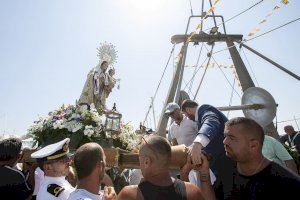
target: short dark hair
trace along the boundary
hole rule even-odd
[[[291,125],[286,125],[285,127],[284,125],[284,130],[290,129],[290,130],[294,131],[294,127]]]
[[[77,149],[77,150],[74,157],[74,164],[77,174],[79,180],[84,178],[90,175],[96,166],[98,161],[103,161],[104,153],[102,148],[99,144],[95,143],[86,143]]]
[[[193,108],[199,106],[197,105],[199,104],[194,101],[187,99],[183,101],[181,105],[181,110],[184,111],[187,109],[185,108]]]
[[[159,160],[160,160],[161,164],[166,166],[170,163],[171,155],[171,148],[170,144],[167,139],[157,135],[148,135],[150,136],[146,137],[144,144],[142,145],[140,149],[140,153],[142,153],[145,151],[152,151],[152,153],[156,155],[156,159]]]
[[[264,131],[263,129],[255,120],[243,117],[237,117],[231,119],[225,123],[225,126],[228,127],[236,125],[242,125],[245,130],[259,140],[260,144],[263,145],[264,137]]]
[[[18,154],[21,152],[22,142],[19,138],[7,138],[9,139],[5,139],[1,141],[0,142],[0,161],[9,161],[9,160],[17,158]]]

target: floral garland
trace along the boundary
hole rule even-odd
[[[70,149],[76,149],[83,144],[89,142],[98,142],[103,148],[118,147],[125,150],[132,150],[136,145],[138,140],[131,124],[125,124],[121,123],[121,133],[117,135],[105,130],[105,125],[106,117],[102,110],[97,110],[93,104],[89,105],[76,105],[78,106],[70,105],[63,105],[58,109],[51,112],[44,118],[40,117],[38,121],[35,121],[33,125],[28,130],[28,134],[32,136],[35,141],[40,145],[47,145],[61,140],[67,137],[71,138],[70,145]]]

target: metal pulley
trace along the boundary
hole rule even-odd
[[[264,128],[272,122],[276,115],[277,107],[277,105],[274,99],[271,94],[264,89],[257,87],[251,87],[246,90],[243,94],[241,104],[240,106],[235,106],[217,107],[218,109],[222,111],[237,110],[243,110],[245,117],[250,118],[254,120],[258,123]]]
[[[258,109],[244,109],[243,112],[245,116],[245,117],[253,119],[263,127],[264,127],[268,125],[272,122],[276,115],[277,109],[277,105],[273,97],[269,92],[264,89],[257,87],[252,87],[247,89],[244,93],[242,97],[242,105],[253,104],[255,104],[263,106],[262,108]]]

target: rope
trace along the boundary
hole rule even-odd
[[[162,75],[160,79],[157,87],[153,97],[152,97],[150,105],[145,117],[144,121],[143,122],[143,126],[146,120],[147,120],[148,116],[153,104],[157,94],[159,88],[161,84],[163,78],[165,74],[167,68],[169,64],[169,62],[172,56],[172,54],[175,48],[175,43],[172,48],[167,62]]]

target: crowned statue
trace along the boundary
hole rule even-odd
[[[89,72],[82,92],[79,101],[78,99],[78,104],[94,104],[96,108],[105,108],[106,103],[106,99],[109,95],[115,86],[117,79],[114,78],[115,70],[112,66],[117,60],[117,52],[112,44],[104,43],[103,45],[102,43],[98,49],[99,64]]]

